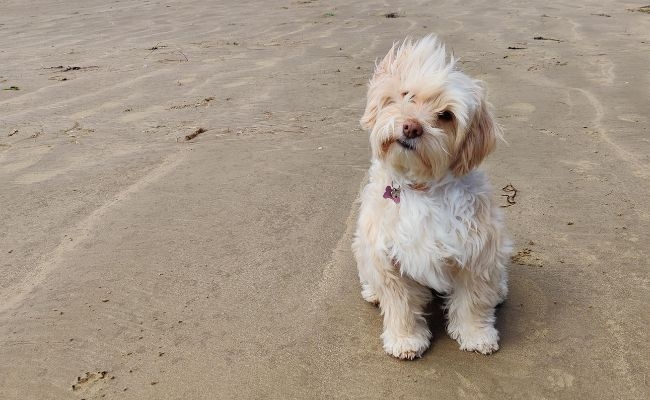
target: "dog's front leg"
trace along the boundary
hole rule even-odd
[[[401,359],[413,359],[420,356],[430,345],[431,334],[423,314],[424,308],[431,298],[430,290],[407,277],[401,276],[400,272],[386,259],[382,257],[376,260],[376,270],[372,284],[378,296],[384,320],[384,331],[381,336],[384,348],[387,353]]]
[[[505,294],[505,273],[495,269],[487,276],[475,273],[467,268],[459,268],[454,277],[453,289],[447,300],[448,318],[447,331],[452,338],[458,341],[461,350],[472,351],[488,354],[498,350],[499,333],[494,327],[495,321],[495,306],[502,301]]]

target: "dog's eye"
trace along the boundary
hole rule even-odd
[[[454,115],[450,111],[444,110],[446,111],[439,112],[438,115],[438,120],[445,121],[450,121],[453,119]]]
[[[416,102],[415,101],[415,95],[408,91],[405,91],[401,92],[402,99],[403,98],[412,103]]]

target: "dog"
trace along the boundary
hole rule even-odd
[[[494,120],[483,84],[460,71],[453,56],[447,56],[445,46],[434,36],[430,35],[417,41],[407,39],[393,46],[388,53],[376,66],[368,87],[367,102],[360,125],[370,133],[372,157],[367,183],[360,195],[360,210],[352,247],[357,263],[363,299],[380,307],[383,318],[382,348],[390,355],[402,359],[419,358],[430,345],[432,335],[425,319],[424,308],[432,297],[432,289],[444,296],[448,334],[459,343],[461,350],[489,354],[498,350],[499,333],[495,328],[495,309],[507,296],[507,264],[512,245],[505,230],[502,212],[492,201],[492,191],[486,174],[477,168],[502,136],[501,129]]]

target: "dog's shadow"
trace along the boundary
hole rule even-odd
[[[432,290],[433,297],[425,309],[425,317],[429,328],[433,335],[433,340],[446,336],[446,323],[447,325],[446,313],[444,309],[445,300],[443,296]]]
[[[432,299],[427,306],[424,311],[428,327],[433,336],[433,341],[439,340],[448,336],[446,329],[447,325],[447,314],[444,308],[445,302],[444,296],[432,290]],[[497,305],[496,310],[497,314],[501,315],[506,307],[505,302]],[[499,328],[499,322],[502,317],[498,317],[496,327]]]

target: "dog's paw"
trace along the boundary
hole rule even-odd
[[[405,360],[412,360],[421,357],[423,353],[427,350],[430,345],[430,341],[431,333],[425,328],[422,333],[410,336],[393,335],[387,332],[382,333],[384,349],[387,353],[397,358]]]
[[[460,349],[464,351],[476,352],[487,355],[496,352],[499,348],[498,342],[499,340],[499,335],[497,330],[494,327],[490,326],[482,329],[470,329],[464,330],[455,335],[450,332],[450,336],[455,339],[460,345]]]
[[[365,282],[362,282],[362,289],[361,294],[364,300],[376,306],[380,304],[379,298],[375,291],[371,288],[369,284]]]

